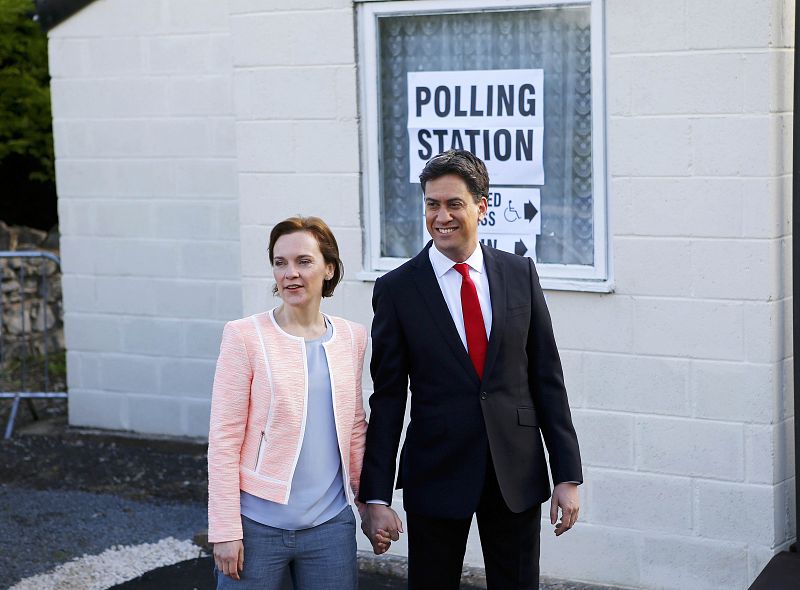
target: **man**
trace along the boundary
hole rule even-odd
[[[471,518],[477,516],[489,590],[538,589],[540,505],[550,494],[542,437],[548,449],[553,483],[551,518],[558,536],[571,528],[577,519],[579,504],[577,486],[582,480],[580,458],[549,314],[532,260],[478,245],[478,225],[486,214],[489,181],[484,162],[465,150],[450,150],[430,160],[420,176],[425,202],[426,227],[433,240],[416,257],[376,281],[373,297],[372,355],[371,370],[374,386],[359,498],[369,504],[363,529],[379,552],[379,540],[397,539],[402,526],[391,507],[396,454],[402,429],[408,388],[411,392],[410,420],[400,461],[397,489],[402,487],[409,539],[409,589],[458,589]]]

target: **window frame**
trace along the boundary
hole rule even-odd
[[[604,0],[529,0],[525,1],[503,0],[362,0],[356,0],[358,45],[358,75],[361,110],[362,216],[364,224],[364,241],[363,270],[358,278],[371,281],[406,262],[406,258],[380,256],[381,237],[380,200],[381,191],[379,102],[378,19],[382,17],[428,14],[477,13],[568,6],[588,6],[591,12],[592,80],[592,152],[594,265],[536,263],[543,289],[607,292],[613,291],[608,218],[608,187],[606,131],[607,124],[605,70],[606,58]]]

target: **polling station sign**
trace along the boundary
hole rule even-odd
[[[544,185],[543,148],[544,121],[543,116],[543,69],[518,69],[514,70],[493,70],[408,72],[408,121],[410,182],[417,184],[419,171],[431,157],[449,149],[468,149],[485,162],[493,185]]]
[[[536,246],[537,236],[541,234],[541,217],[539,213],[541,206],[541,197],[539,188],[490,187],[487,198],[488,210],[478,226],[478,235],[480,243],[493,248],[536,259]]]
[[[490,187],[487,198],[487,211],[478,228],[480,236],[491,234],[504,234],[524,237],[541,234],[541,217],[538,213],[541,207],[541,201],[540,188],[531,188]]]

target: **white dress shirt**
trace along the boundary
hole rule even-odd
[[[455,263],[438,250],[434,244],[429,250],[429,256],[436,278],[449,311],[465,349],[467,349],[466,335],[461,302],[461,289],[462,277],[453,267]],[[469,267],[469,276],[475,284],[488,340],[491,331],[492,319],[492,312],[488,279],[486,274],[482,250],[478,245],[473,253],[464,261]]]

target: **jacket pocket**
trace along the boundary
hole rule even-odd
[[[522,407],[517,409],[518,417],[518,424],[524,426],[534,427],[538,426],[535,409],[531,407]]]

